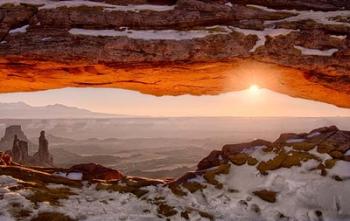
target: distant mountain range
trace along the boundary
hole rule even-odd
[[[129,115],[122,115],[101,113],[89,111],[90,110],[74,107],[66,106],[61,104],[57,104],[44,106],[31,106],[23,102],[18,102],[14,103],[0,103],[0,118],[3,119],[54,119],[87,118],[112,118],[125,117]]]

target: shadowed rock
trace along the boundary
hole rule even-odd
[[[53,157],[50,155],[48,145],[48,141],[45,136],[45,131],[41,131],[39,139],[39,147],[38,152],[34,154],[34,160],[37,162],[41,162],[39,163],[51,165],[53,164]]]
[[[17,140],[20,140],[28,142],[28,139],[24,133],[20,125],[11,125],[13,126],[6,127],[4,136],[1,138],[0,143],[0,149],[5,150],[7,150],[13,147],[14,143],[14,137],[16,140],[15,135],[17,138]]]
[[[149,8],[139,10],[117,9],[113,7],[131,4],[157,3],[161,1],[108,1],[109,6],[83,4],[75,6],[51,7],[57,1],[47,1],[42,4],[0,4],[0,14],[2,19],[0,25],[0,92],[31,91],[67,87],[105,87],[129,89],[155,95],[179,95],[186,94],[201,95],[243,90],[253,84],[292,96],[321,101],[344,107],[350,107],[350,59],[349,38],[350,30],[348,19],[349,2],[344,0],[304,1],[270,0],[209,1],[191,0],[165,1],[170,5],[166,10],[153,10]],[[305,10],[321,10],[317,12]],[[321,13],[318,17],[313,13]]]

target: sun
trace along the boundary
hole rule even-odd
[[[249,89],[248,89],[251,94],[258,94],[260,89],[258,85],[254,84],[250,86]]]

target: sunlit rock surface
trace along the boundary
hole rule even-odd
[[[154,95],[209,94],[218,94],[223,92],[241,90],[254,84],[293,96],[322,101],[345,107],[350,107],[350,42],[349,38],[350,28],[349,18],[350,12],[349,2],[345,0],[306,1],[287,1],[283,0],[263,1],[211,1],[189,0],[167,1],[97,1],[3,0],[0,7],[0,92],[31,91],[67,87],[113,87],[135,90]]]
[[[206,158],[200,163],[197,171],[190,172],[177,179],[160,180],[126,176],[115,170],[113,171],[94,164],[81,165],[68,169],[35,167],[28,168],[9,162],[7,156],[0,154],[0,220],[7,220],[60,220],[161,220],[205,220],[270,221],[293,220],[297,221],[350,220],[350,171],[350,131],[340,131],[335,127],[325,127],[301,134],[283,134],[274,142],[259,140],[243,144],[225,145],[221,150],[211,153],[209,159],[218,159],[212,162]],[[95,177],[97,169],[109,172],[105,177]],[[116,179],[111,179],[110,173],[117,174]],[[209,162],[204,168],[203,161]]]

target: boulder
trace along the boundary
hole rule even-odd
[[[257,139],[251,142],[238,144],[228,144],[223,146],[222,151],[222,156],[227,159],[232,155],[240,153],[245,150],[250,151],[248,150],[252,150],[256,148],[263,148],[268,151],[272,150],[271,148],[273,147],[271,142],[260,139]]]
[[[275,203],[276,201],[277,192],[266,190],[257,190],[259,191],[254,191],[253,194],[257,196],[261,199],[270,203]]]
[[[69,172],[81,172],[83,175],[83,180],[91,180],[95,179],[106,180],[119,180],[123,178],[124,176],[120,171],[108,168],[98,164],[93,163],[90,163],[86,164],[81,164],[72,166],[69,170]]]
[[[203,159],[198,163],[197,168],[198,170],[202,170],[206,169],[220,165],[223,159],[222,158],[222,152],[217,150],[213,150],[208,156]]]

